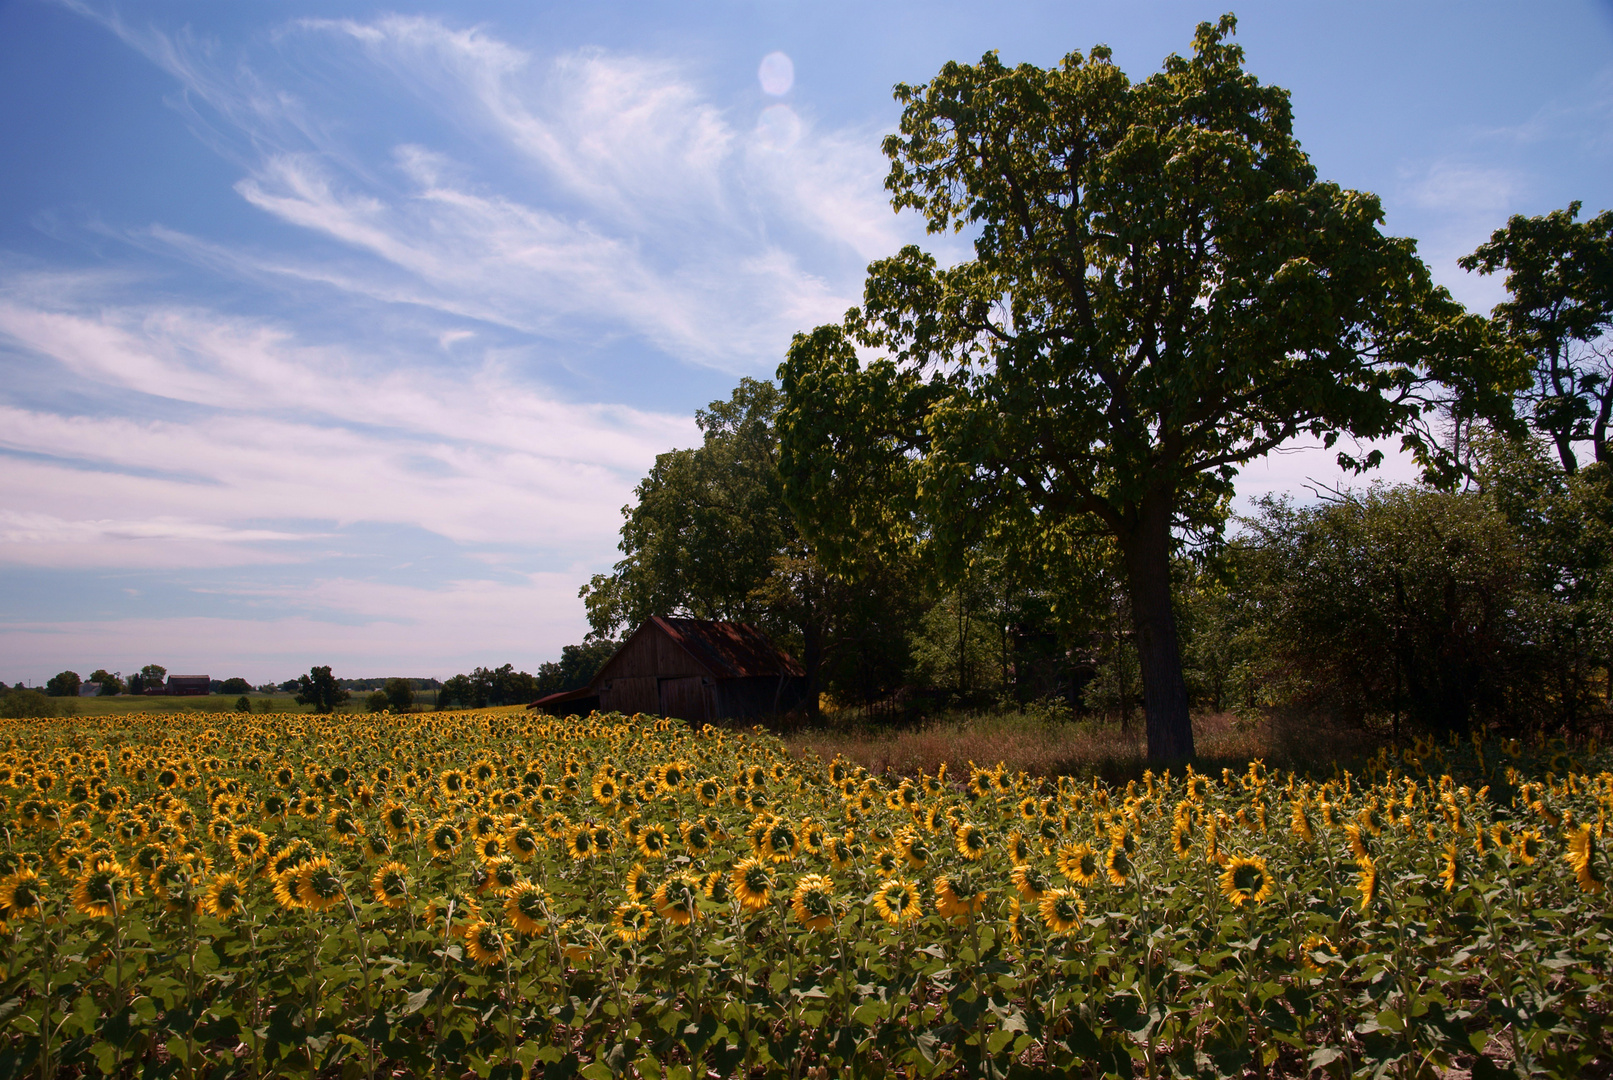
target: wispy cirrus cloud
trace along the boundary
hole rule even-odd
[[[681,362],[733,372],[770,372],[794,331],[837,317],[857,296],[863,264],[922,233],[915,220],[894,216],[880,188],[884,166],[874,131],[823,132],[794,114],[789,139],[710,99],[690,74],[670,59],[585,50],[539,59],[477,28],[456,28],[434,18],[391,16],[369,21],[300,20],[274,35],[279,49],[320,59],[339,79],[412,97],[424,131],[437,123],[477,133],[478,160],[462,160],[424,140],[398,141],[381,156],[345,137],[338,105],[293,82],[278,86],[249,62],[187,34],[165,34],[104,13],[100,21],[163,67],[253,154],[237,154],[246,170],[235,189],[250,206],[366,257],[335,266],[299,253],[234,249],[223,259],[204,242],[158,226],[147,235],[205,260],[327,284],[373,300],[410,303],[572,343],[628,333]]]
[[[882,192],[877,130],[825,130],[790,101],[718,100],[696,71],[669,57],[590,48],[539,54],[483,29],[425,17],[295,21],[228,42],[84,0],[64,0],[173,78],[168,104],[233,176],[217,195],[232,227],[179,212],[143,221],[84,218],[79,233],[143,257],[76,272],[0,257],[0,368],[16,376],[0,394],[0,572],[62,584],[135,575],[102,623],[41,619],[22,601],[0,612],[8,656],[110,649],[119,636],[146,635],[199,655],[313,655],[441,656],[444,636],[550,654],[585,631],[576,586],[611,562],[620,508],[658,453],[699,439],[687,412],[700,398],[646,408],[655,395],[578,373],[626,355],[664,385],[772,372],[794,332],[837,317],[858,296],[864,264],[923,233],[915,218],[893,215]],[[71,243],[74,226],[61,221],[52,234]]]

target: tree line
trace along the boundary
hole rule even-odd
[[[1055,66],[948,63],[929,84],[897,87],[901,125],[885,142],[893,207],[922,213],[931,231],[973,234],[974,258],[946,268],[915,245],[870,266],[862,303],[838,322],[796,335],[773,385],[752,380],[698,415],[703,445],[661,455],[624,512],[620,562],[581,590],[595,634],[610,635],[652,613],[750,619],[781,633],[800,653],[814,688],[872,703],[916,682],[963,695],[1008,687],[1020,698],[1050,688],[1086,703],[1112,701],[1123,718],[1139,697],[1153,760],[1191,756],[1190,708],[1197,702],[1324,707],[1366,722],[1457,730],[1477,720],[1576,725],[1606,706],[1608,422],[1613,403],[1608,332],[1613,322],[1613,211],[1581,221],[1579,203],[1540,217],[1514,216],[1461,265],[1504,278],[1509,298],[1487,317],[1467,311],[1433,281],[1412,240],[1384,235],[1378,198],[1321,180],[1294,136],[1289,94],[1245,72],[1229,15],[1197,29],[1191,54],[1134,83],[1101,46]],[[1337,494],[1314,508],[1270,501],[1229,532],[1238,469],[1299,436],[1318,439],[1358,474],[1382,459],[1343,448],[1394,435],[1423,468],[1422,485]]]

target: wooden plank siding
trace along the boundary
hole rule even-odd
[[[776,648],[760,630],[746,624],[654,617],[633,632],[585,688],[553,695],[532,705],[561,715],[580,714],[594,707],[604,712],[641,713],[673,717],[695,723],[766,716],[796,708],[803,702],[805,675],[792,657]]]

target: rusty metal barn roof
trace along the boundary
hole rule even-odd
[[[774,644],[765,633],[751,624],[655,616],[650,620],[718,678],[804,676],[804,670],[796,660]]]

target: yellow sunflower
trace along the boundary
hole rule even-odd
[[[431,829],[427,839],[427,848],[434,857],[441,859],[451,858],[458,849],[463,840],[463,836],[459,828],[449,821],[445,819],[435,824]]]
[[[944,918],[951,919],[964,918],[979,913],[987,898],[987,892],[973,880],[968,871],[938,876],[933,886],[938,912]]]
[[[679,926],[685,926],[702,917],[697,900],[702,890],[699,880],[688,874],[677,874],[662,883],[653,894],[652,902],[661,916]]]
[[[610,921],[618,936],[627,943],[635,943],[644,939],[649,933],[653,925],[652,913],[650,908],[637,901],[626,901],[616,906]]]
[[[978,861],[986,856],[986,850],[990,845],[985,832],[977,825],[972,825],[966,822],[952,831],[952,837],[958,847],[958,853],[970,862]]]
[[[522,882],[509,891],[505,899],[505,915],[519,933],[529,936],[545,933],[548,925],[548,897],[543,887],[531,882]]]
[[[770,903],[773,883],[763,862],[756,858],[749,858],[737,863],[731,875],[732,890],[746,911],[753,912],[765,909]]]
[[[638,850],[647,858],[659,858],[666,855],[669,842],[668,834],[664,827],[658,824],[652,824],[641,827],[637,841]]]
[[[876,911],[885,922],[893,926],[900,927],[917,919],[921,915],[920,895],[915,886],[905,879],[893,878],[882,883],[874,892],[873,903]]]
[[[1060,850],[1057,859],[1058,869],[1065,878],[1081,886],[1089,886],[1097,880],[1102,868],[1101,860],[1093,848],[1084,842],[1066,846]]]
[[[1104,858],[1104,868],[1110,883],[1116,886],[1123,886],[1133,873],[1135,868],[1130,855],[1123,842],[1116,842],[1109,849]]]
[[[1569,835],[1569,851],[1563,856],[1575,873],[1578,884],[1582,891],[1594,894],[1601,894],[1606,889],[1606,874],[1596,866],[1598,852],[1595,833],[1589,824],[1581,826]]]
[[[126,910],[128,903],[139,891],[139,881],[116,861],[106,859],[93,861],[90,867],[76,882],[71,895],[73,906],[82,914],[102,918],[111,917]]]
[[[384,864],[377,869],[371,879],[372,894],[377,902],[391,909],[399,909],[405,906],[408,900],[410,883],[408,866],[400,862],[392,861]]]
[[[1085,903],[1079,893],[1070,889],[1054,889],[1041,896],[1037,906],[1045,925],[1054,933],[1068,933],[1079,925],[1085,914]]]
[[[1052,889],[1051,883],[1044,872],[1032,865],[1020,865],[1013,868],[1010,877],[1022,899],[1028,903],[1039,902],[1043,895]]]
[[[1544,839],[1537,830],[1532,829],[1519,832],[1516,840],[1514,850],[1520,861],[1526,866],[1532,865],[1539,856],[1544,846]]]
[[[1257,856],[1235,856],[1230,859],[1220,878],[1221,893],[1237,907],[1241,907],[1246,903],[1262,903],[1272,894],[1273,882],[1265,860]]]
[[[214,876],[203,891],[201,901],[201,910],[216,919],[229,919],[239,914],[245,906],[245,884],[233,873],[225,873]]]
[[[329,857],[320,857],[306,861],[297,868],[295,880],[296,895],[301,906],[309,910],[323,912],[331,909],[342,903],[345,896],[340,879]]]
[[[1356,860],[1359,869],[1357,888],[1361,894],[1360,910],[1364,912],[1368,910],[1377,896],[1380,884],[1378,867],[1372,857],[1363,857]]]
[[[40,914],[45,896],[44,882],[34,870],[25,868],[12,873],[0,882],[0,907],[8,910],[7,918],[25,918]]]
[[[466,953],[479,964],[485,967],[491,966],[503,960],[505,952],[505,944],[502,935],[494,925],[484,920],[478,920],[465,927],[464,938]]]
[[[820,931],[827,929],[834,924],[833,882],[824,875],[811,874],[802,877],[798,882],[792,896],[791,907],[796,918],[809,930]]]
[[[1453,892],[1465,882],[1467,868],[1460,851],[1455,843],[1449,843],[1438,858],[1439,864],[1439,877],[1444,883],[1444,887],[1447,892]]]

